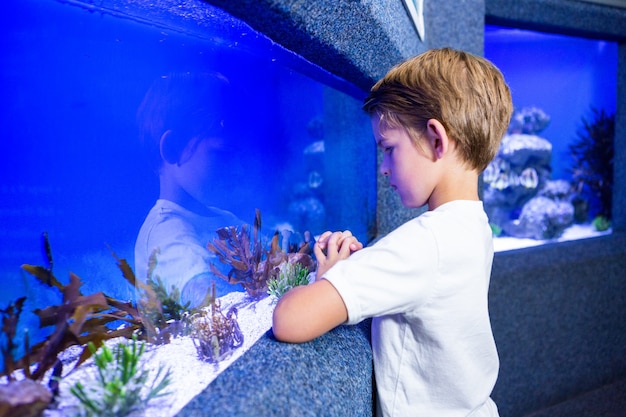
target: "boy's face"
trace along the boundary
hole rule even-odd
[[[178,185],[191,197],[204,205],[216,205],[216,191],[222,187],[234,192],[238,182],[234,179],[240,179],[243,175],[243,168],[236,153],[230,150],[222,138],[213,137],[190,142],[183,153],[180,161],[173,169],[173,174]]]
[[[422,150],[415,145],[407,131],[402,128],[392,128],[380,123],[380,116],[374,115],[371,119],[375,140],[383,152],[383,158],[380,168],[381,174],[389,178],[389,183],[392,188],[397,191],[404,206],[411,208],[419,208],[428,202],[435,188],[436,182],[434,166],[435,158],[427,154],[431,151],[426,143]]]

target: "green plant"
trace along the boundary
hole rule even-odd
[[[180,321],[186,313],[191,310],[189,302],[182,304],[180,291],[176,286],[172,286],[170,291],[167,290],[159,275],[155,277],[150,277],[147,284],[152,287],[161,303],[163,316],[166,322],[172,320]]]
[[[592,222],[593,227],[598,231],[602,232],[608,230],[610,226],[610,220],[603,216],[596,216]]]
[[[493,236],[498,237],[502,235],[502,228],[496,224],[491,222],[489,223],[492,231]]]
[[[590,122],[583,118],[583,127],[578,133],[578,140],[569,146],[571,157],[573,158],[572,177],[574,187],[578,193],[589,201],[592,209],[592,217],[602,216],[609,220],[611,219],[611,213],[613,182],[613,168],[615,125],[615,116],[606,114],[604,110],[592,109],[594,116],[594,120]]]
[[[297,286],[309,284],[308,276],[310,271],[299,263],[283,262],[279,267],[278,277],[269,279],[268,284],[268,294],[273,295],[278,298],[280,298],[288,291]]]
[[[140,360],[145,348],[145,342],[138,342],[135,335],[129,343],[120,343],[112,349],[104,345],[97,351],[95,346],[91,341],[89,345],[97,368],[97,374],[93,380],[84,383],[76,382],[74,386],[70,388],[71,393],[79,400],[82,407],[82,416],[117,417],[124,416],[135,410],[143,408],[152,399],[168,395],[164,390],[171,382],[171,372],[168,368],[165,372],[163,367],[159,367],[155,376],[150,383],[150,371],[144,368]]]

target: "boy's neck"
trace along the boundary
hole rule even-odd
[[[478,186],[478,173],[474,170],[461,169],[456,172],[451,172],[442,179],[428,201],[428,209],[432,211],[444,204],[454,201],[462,200],[475,201],[479,201]]]
[[[211,214],[211,210],[199,201],[195,199],[175,183],[174,182],[165,180],[161,177],[159,199],[167,200],[177,204],[182,207],[196,214],[203,216]]]

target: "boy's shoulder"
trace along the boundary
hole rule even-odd
[[[421,222],[429,222],[449,218],[450,220],[463,218],[468,219],[475,218],[481,220],[485,219],[486,215],[482,201],[462,200],[456,200],[445,203],[433,210],[426,211],[422,213],[408,222],[414,221]]]
[[[467,236],[468,238],[486,233],[487,230],[492,231],[489,227],[489,222],[481,201],[457,200],[444,204],[433,210],[424,212],[401,225],[389,234],[388,237],[393,240],[400,239],[404,241],[415,239],[420,239],[431,238],[436,241],[444,239],[457,239],[457,236]]]

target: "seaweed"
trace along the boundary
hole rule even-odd
[[[73,369],[75,369],[92,355],[87,345],[90,341],[97,347],[103,344],[105,340],[120,337],[130,338],[134,333],[143,331],[143,324],[139,312],[131,303],[115,299],[100,292],[85,296],[80,290],[83,281],[76,275],[70,272],[69,284],[64,285],[55,276],[52,269],[53,261],[48,236],[45,232],[41,237],[46,266],[36,266],[25,264],[21,267],[47,287],[56,289],[63,295],[61,304],[33,310],[39,319],[39,328],[54,327],[53,333],[41,342],[29,347],[28,337],[25,338],[25,355],[17,361],[13,359],[12,352],[15,347],[13,340],[21,310],[25,297],[20,298],[15,304],[3,311],[3,331],[7,336],[8,346],[2,350],[5,358],[5,368],[2,373],[11,381],[14,370],[23,370],[25,377],[39,382],[49,369],[55,368],[55,373],[60,374],[58,355],[70,346],[85,346]],[[109,325],[119,321],[125,322],[125,326],[112,329]],[[35,363],[35,368],[31,373],[30,366]],[[126,261],[118,260],[121,265]]]
[[[298,262],[303,266],[312,270],[314,265],[313,260],[309,254],[309,245],[307,241],[299,247],[295,253],[291,252],[286,253],[281,250],[279,244],[279,233],[275,232],[272,238],[268,250],[264,246],[260,233],[261,225],[261,211],[257,209],[251,237],[249,224],[245,224],[240,227],[230,226],[216,230],[217,237],[207,244],[207,249],[216,255],[221,262],[232,267],[227,275],[221,272],[215,265],[211,264],[211,270],[214,275],[232,284],[240,283],[252,299],[259,299],[267,295],[268,285],[268,279],[277,277],[279,273],[279,266],[286,261],[294,263]]]
[[[592,108],[594,118],[591,122],[583,118],[583,126],[577,134],[578,140],[569,146],[570,154],[573,160],[571,172],[574,187],[579,195],[586,198],[592,205],[592,217],[601,216],[610,221],[612,213],[613,167],[615,128],[615,114],[609,115],[605,111]]]
[[[159,249],[157,248],[150,255],[146,284],[138,280],[135,285],[139,292],[138,306],[143,318],[148,334],[148,340],[155,344],[168,343],[172,337],[188,334],[188,317],[195,312],[197,308],[190,308],[190,302],[182,304],[180,291],[175,285],[168,291],[160,277],[154,273],[158,260]],[[199,308],[209,304],[203,303]]]
[[[40,327],[54,326],[54,331],[45,341],[32,347],[29,361],[23,360],[17,362],[22,366],[28,366],[27,362],[36,362],[37,366],[32,375],[32,379],[40,380],[44,373],[53,366],[59,353],[71,346],[76,345],[85,346],[89,341],[99,347],[106,340],[118,337],[130,337],[136,331],[142,329],[142,322],[137,311],[128,303],[112,299],[101,292],[86,296],[80,292],[79,288],[82,284],[78,276],[70,274],[70,284],[59,288],[63,294],[63,303],[58,306],[51,306],[33,311],[40,318]],[[92,355],[86,347],[73,368],[76,368]],[[121,320],[127,322],[126,326],[111,330],[107,325]]]
[[[26,379],[40,382],[51,369],[51,375],[48,386],[53,395],[57,397],[59,384],[63,369],[62,363],[58,358],[60,353],[72,346],[81,346],[82,350],[70,373],[74,371],[97,351],[108,340],[120,337],[146,340],[155,343],[167,343],[172,336],[181,334],[181,322],[191,313],[186,310],[188,306],[179,304],[180,293],[176,291],[168,294],[158,276],[147,284],[137,280],[128,262],[111,251],[125,280],[143,294],[139,308],[132,303],[116,299],[101,292],[85,295],[81,292],[82,281],[75,273],[69,273],[69,282],[66,286],[57,279],[52,269],[54,264],[48,234],[44,232],[42,236],[43,266],[25,264],[21,267],[45,286],[60,292],[63,301],[59,304],[33,310],[39,319],[39,328],[53,327],[52,333],[42,342],[30,346],[27,328],[24,339],[24,355],[15,361],[16,339],[19,319],[27,297],[21,297],[0,311],[2,318],[2,332],[5,336],[6,343],[0,346],[3,357],[4,367],[0,376],[6,376],[9,384],[18,384],[14,372],[21,370]],[[90,397],[88,391],[77,389],[78,396],[82,395],[87,408],[103,398]],[[157,396],[167,383],[168,373],[154,388],[145,400]],[[145,374],[138,374],[136,387],[144,384]],[[106,384],[104,389],[115,388],[111,383],[118,383],[117,379]],[[147,311],[152,315],[148,318],[143,314]],[[120,362],[122,367],[132,363]],[[128,351],[123,356],[128,360]],[[153,262],[156,266],[156,253]],[[138,351],[133,347],[132,353]],[[123,322],[120,327],[117,322]]]
[[[178,321],[182,320],[186,312],[190,312],[190,301],[182,305],[180,291],[176,286],[172,286],[171,291],[167,291],[166,287],[159,276],[155,277],[150,277],[148,283],[155,292],[156,296],[161,303],[163,319],[167,321],[173,320]]]
[[[2,314],[2,331],[5,335],[6,339],[6,344],[0,346],[0,350],[2,353],[4,365],[4,369],[9,381],[14,381],[13,372],[16,368],[16,367],[13,357],[13,353],[17,347],[17,346],[14,340],[16,336],[18,323],[26,297],[21,297],[14,302],[10,302],[6,309],[0,309],[0,314]]]
[[[231,355],[234,350],[243,344],[244,337],[238,324],[236,315],[237,311],[236,307],[231,307],[226,315],[223,314],[220,303],[215,296],[215,284],[213,281],[210,302],[210,313],[206,310],[200,310],[191,317],[191,336],[199,357],[203,360],[215,364]]]

